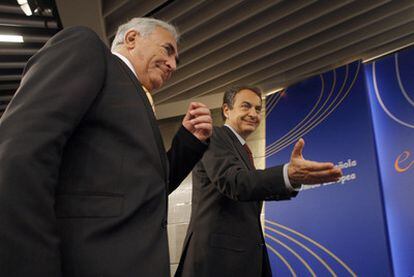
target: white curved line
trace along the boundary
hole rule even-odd
[[[277,140],[268,145],[265,150],[268,152],[270,151],[279,144],[287,137],[288,137],[293,133],[291,132],[295,133],[298,128],[302,128],[302,124],[306,125],[306,121],[312,114],[316,108],[319,104],[323,96],[325,83],[322,74],[319,75],[321,82],[321,90],[319,94],[319,97],[316,103],[311,110],[301,122],[300,122],[287,133]],[[320,109],[325,105],[326,101],[325,102]],[[328,96],[327,100],[331,97],[329,96]],[[318,111],[315,113],[317,114],[320,112]]]
[[[266,243],[266,247],[272,251],[270,252],[273,252],[286,266],[292,275],[294,277],[296,277],[297,276],[292,267],[284,257],[278,252],[269,244]]]
[[[305,125],[298,128],[297,129],[295,125],[296,130],[293,130],[293,133],[290,132],[281,138],[276,141],[271,147],[266,147],[266,157],[272,155],[290,144],[300,137],[303,132],[303,129],[307,130],[307,126],[318,120],[321,116],[320,114],[324,115],[324,108],[327,104],[331,97],[332,97],[335,90],[336,82],[336,71],[334,68],[333,73],[333,77],[334,75],[332,86],[328,96],[325,100],[321,107],[319,107],[315,114],[312,114],[311,118],[302,124]],[[332,103],[329,104],[327,109],[329,109],[339,96],[342,88],[339,93],[335,97]],[[323,78],[321,73],[321,81],[325,82]],[[318,102],[315,107],[320,104],[318,99]],[[347,83],[345,79],[344,84]],[[316,120],[315,119],[316,116]]]
[[[361,63],[358,63],[358,66],[356,70],[356,73],[352,82],[340,100],[336,104],[335,102],[338,98],[345,86],[341,87],[340,91],[336,96],[334,100],[325,111],[323,111],[321,115],[318,116],[318,118],[298,134],[296,134],[296,137],[292,137],[285,143],[280,145],[272,151],[268,153],[266,153],[266,157],[269,157],[280,151],[286,147],[291,144],[298,138],[309,132],[318,125],[326,119],[344,100],[347,97],[351,90],[354,84],[357,79]],[[334,105],[333,107],[331,106]]]
[[[278,91],[277,96],[276,96],[271,100],[273,100],[271,104],[268,105],[268,109],[266,109],[266,118],[267,116],[267,115],[271,113],[271,112],[275,107],[277,105],[281,98],[281,93],[285,91],[284,90],[279,92]]]
[[[396,53],[395,56],[395,65],[397,78],[399,85],[400,88],[402,93],[408,102],[414,107],[414,101],[410,98],[403,85],[400,76],[399,66],[398,57],[398,53]]]
[[[351,268],[344,262],[332,252],[322,245],[309,237],[293,229],[283,225],[270,220],[265,220],[265,222],[281,228],[291,232],[304,239],[310,242],[322,250],[334,259],[346,269],[353,277],[357,276],[355,272],[353,272]]]
[[[308,247],[294,238],[279,231],[278,231],[275,229],[268,226],[265,226],[265,229],[267,229],[276,233],[282,236],[296,244],[301,247],[309,253],[316,259],[330,272],[332,276],[337,277],[337,276],[333,269],[317,254]]]
[[[306,268],[312,276],[312,277],[316,277],[316,275],[312,268],[310,266],[304,259],[304,258],[300,256],[297,252],[281,241],[272,236],[272,235],[265,233],[265,237],[267,237],[273,241],[281,245],[282,246],[294,255]]]
[[[401,120],[396,117],[387,109],[382,100],[377,86],[376,74],[376,70],[375,68],[376,62],[373,62],[372,66],[373,66],[372,72],[373,76],[373,80],[374,90],[378,101],[381,107],[386,114],[392,119],[398,123],[409,128],[414,128],[414,125],[410,124],[407,123]]]

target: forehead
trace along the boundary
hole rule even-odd
[[[254,92],[248,89],[243,89],[236,94],[234,99],[234,103],[237,103],[248,102],[254,105],[261,105],[261,98]]]
[[[171,44],[177,52],[177,43],[172,33],[165,29],[157,26],[152,32],[150,35],[151,39],[162,45],[165,44]]]

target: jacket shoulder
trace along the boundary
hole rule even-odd
[[[74,27],[69,27],[62,30],[56,34],[49,40],[47,44],[53,44],[63,42],[67,43],[68,42],[77,42],[82,45],[85,49],[91,46],[91,44],[95,44],[105,45],[104,43],[94,31],[87,27],[81,26],[72,26]]]
[[[224,128],[228,128],[224,126],[214,126],[213,131],[213,133],[211,137],[212,142],[217,140],[220,141],[226,139],[227,136],[228,138],[227,130]]]

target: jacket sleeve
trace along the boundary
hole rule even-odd
[[[283,177],[283,165],[269,168],[264,170],[250,170],[245,167],[243,162],[235,152],[236,150],[230,141],[220,132],[214,132],[211,140],[210,147],[203,156],[202,163],[208,177],[213,185],[217,188],[219,192],[231,199],[238,201],[283,200],[295,196],[298,192],[292,192],[286,188]]]
[[[179,185],[191,171],[195,165],[201,158],[208,147],[208,142],[201,142],[192,134],[188,130],[181,126],[174,138],[170,149],[167,153],[168,158],[169,162],[169,193],[172,193]]]
[[[97,96],[104,82],[105,68],[104,45],[93,32],[85,28],[67,28],[56,35],[37,53],[29,61],[25,69],[20,86],[0,121],[0,269],[0,276],[61,276],[59,245],[54,207],[55,203],[55,192],[58,180],[62,152],[68,139]]]

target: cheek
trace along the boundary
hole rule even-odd
[[[238,117],[238,121],[237,119],[239,125],[246,125],[246,122],[244,121],[245,117],[245,115],[242,115]]]
[[[245,120],[248,115],[247,113],[244,113],[239,116],[239,120],[241,121]]]
[[[157,62],[157,60],[155,56],[151,56],[147,57],[147,58],[145,63],[148,69],[155,69],[157,64],[156,60]]]

